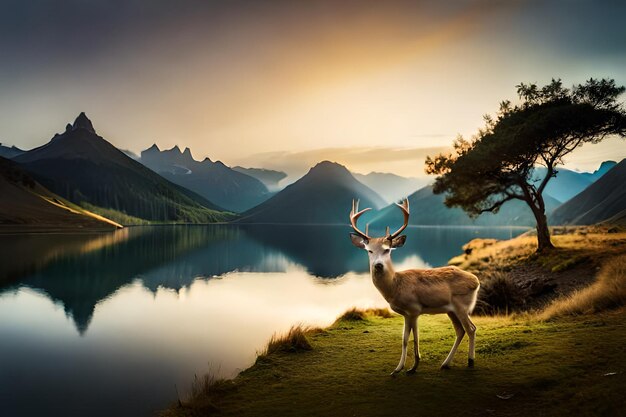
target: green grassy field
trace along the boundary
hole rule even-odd
[[[468,243],[466,253],[450,262],[476,273],[482,282],[479,306],[485,311],[526,311],[507,316],[473,316],[477,328],[476,366],[467,368],[467,337],[462,344],[450,370],[438,369],[454,343],[455,333],[446,315],[422,316],[419,320],[421,360],[417,374],[390,376],[400,357],[403,320],[400,316],[381,317],[380,311],[365,315],[358,311],[348,312],[330,328],[311,330],[304,334],[296,330],[287,337],[273,337],[255,364],[231,381],[213,381],[209,375],[196,380],[189,398],[163,412],[164,416],[407,416],[567,416],[626,416],[626,348],[626,233],[591,227],[559,231],[553,238],[558,248],[540,256],[534,254],[536,239],[526,234],[508,241],[476,240]],[[554,291],[533,294],[524,283],[529,281],[555,284]],[[509,307],[507,300],[511,297],[518,300]],[[405,368],[412,365],[411,352]]]
[[[359,321],[340,321],[330,328],[308,334],[312,349],[293,352],[279,351],[260,357],[255,365],[242,373],[233,381],[221,381],[205,387],[197,384],[195,397],[164,412],[167,416],[221,415],[226,416],[442,416],[504,415],[509,416],[562,416],[572,414],[579,416],[625,416],[626,359],[623,354],[626,343],[626,312],[623,310],[591,316],[579,316],[544,322],[525,315],[517,318],[495,317],[475,317],[478,328],[476,367],[467,368],[467,338],[462,344],[450,370],[438,369],[454,341],[454,332],[447,316],[421,316],[420,321],[420,344],[422,357],[417,374],[389,377],[399,358],[403,322],[401,317],[384,318],[371,316]]]

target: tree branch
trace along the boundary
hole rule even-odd
[[[505,203],[515,198],[516,197],[508,196],[506,198],[493,204],[489,207],[484,209],[481,209],[479,213],[480,214],[487,212],[492,212],[497,209],[498,209]]]

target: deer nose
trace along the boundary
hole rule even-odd
[[[374,266],[375,271],[379,271],[379,272],[383,270],[383,264],[379,262],[377,263],[375,263]]]

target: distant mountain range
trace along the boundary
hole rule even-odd
[[[0,231],[10,231],[20,228],[24,230],[39,231],[68,231],[86,229],[113,230],[121,226],[104,218],[100,217],[66,201],[43,187],[13,161],[0,157],[0,195],[2,199],[0,206]]]
[[[268,169],[258,168],[245,168],[240,166],[236,166],[231,169],[256,178],[260,181],[267,187],[270,192],[276,192],[281,188],[279,182],[287,177],[287,175],[285,172],[272,170]]]
[[[626,224],[626,158],[619,163],[615,165],[595,182],[583,191],[562,205],[553,212],[550,218],[551,224],[573,224],[582,225],[593,224],[601,222]]]
[[[304,176],[262,204],[242,214],[238,222],[247,223],[321,224],[346,224],[353,198],[360,199],[362,207],[368,207],[379,208],[385,206],[385,201],[371,189],[355,179],[353,175],[342,165],[328,161],[324,161],[319,163]]]
[[[4,191],[0,215],[0,223],[33,224],[54,219],[59,224],[70,218],[81,224],[102,226],[94,213],[122,224],[140,224],[145,222],[204,223],[235,220],[242,223],[321,224],[345,224],[353,197],[361,200],[361,207],[371,207],[382,211],[366,213],[363,220],[378,228],[398,222],[398,212],[389,202],[398,200],[408,194],[411,205],[411,224],[434,225],[535,226],[534,216],[524,202],[515,200],[505,204],[497,214],[486,213],[473,220],[459,208],[447,208],[444,203],[445,196],[433,194],[431,186],[422,186],[431,179],[408,178],[389,173],[352,174],[342,165],[327,161],[320,162],[299,180],[279,191],[279,182],[286,177],[286,173],[259,168],[229,167],[219,161],[195,161],[189,148],[161,150],[155,145],[143,151],[140,158],[129,151],[121,151],[98,135],[86,115],[82,113],[60,134],[56,134],[47,144],[28,151],[0,145],[0,155],[9,155],[16,164],[2,159],[3,176],[0,185]],[[588,224],[603,221],[626,221],[624,162],[605,161],[595,172],[581,173],[561,168],[543,193],[551,224]],[[537,168],[534,173],[538,182],[545,174],[545,168]],[[226,211],[243,212],[240,218]]]
[[[206,222],[225,221],[231,219],[232,215],[223,212],[220,207],[191,191],[171,183],[117,149],[103,138],[97,135],[91,122],[84,113],[80,113],[73,124],[68,124],[64,133],[56,135],[46,144],[17,156],[13,160],[34,176],[34,178],[51,191],[83,207],[125,224],[141,221],[176,222]]]
[[[25,152],[25,151],[15,146],[8,147],[3,145],[0,142],[0,157],[3,157],[9,159],[13,158]]]
[[[593,182],[597,181],[601,177],[613,168],[618,163],[615,161],[610,161],[606,161],[602,162],[599,168],[592,173],[584,172],[580,174],[589,179]]]
[[[557,175],[550,180],[544,191],[544,196],[547,194],[562,203],[570,199],[593,183],[594,179],[589,175],[562,168],[558,168]],[[547,173],[546,169],[542,167],[537,167],[534,172],[534,176],[538,184],[544,178]]]
[[[557,168],[557,175],[550,180],[543,193],[550,195],[561,202],[565,202],[584,190],[612,168],[617,163],[613,161],[604,161],[598,169],[592,173],[584,172],[578,172],[562,168]],[[538,181],[542,180],[545,176],[547,172],[545,168],[540,167],[535,170],[535,175]]]
[[[434,194],[431,186],[427,186],[408,196],[411,214],[410,225],[470,225],[493,226],[534,226],[535,222],[532,212],[525,202],[516,200],[504,204],[497,214],[485,213],[473,220],[461,208],[449,208],[444,204],[445,194]],[[370,222],[379,230],[389,225],[393,229],[402,219],[398,209],[393,205],[389,205],[379,212]],[[549,196],[544,196],[547,210],[549,213],[560,204],[557,200]]]
[[[213,162],[207,157],[201,162],[194,159],[188,147],[182,153],[177,145],[171,149],[161,151],[155,143],[149,148],[141,152],[140,162],[170,181],[195,192],[207,199],[230,211],[241,212],[256,206],[271,196],[267,187],[257,178],[230,168],[219,161]]]
[[[432,178],[420,178],[404,177],[390,173],[372,172],[366,175],[362,174],[353,174],[355,178],[376,192],[388,203],[394,202],[406,197],[435,180]]]

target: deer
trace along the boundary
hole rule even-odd
[[[410,213],[408,198],[400,204],[394,203],[403,211],[404,223],[398,230],[390,234],[388,226],[384,237],[369,237],[367,224],[365,234],[357,226],[358,218],[372,208],[358,209],[358,201],[353,200],[349,218],[353,231],[350,235],[353,246],[366,250],[369,257],[371,279],[374,285],[387,302],[392,310],[404,317],[404,325],[401,357],[399,363],[390,376],[394,376],[404,369],[407,357],[407,348],[411,332],[413,332],[414,364],[406,373],[411,374],[416,372],[420,359],[418,329],[418,317],[423,314],[447,314],[453,325],[456,335],[455,341],[448,355],[439,369],[448,369],[464,336],[468,333],[469,341],[468,367],[473,367],[475,360],[475,341],[476,327],[469,316],[475,307],[480,286],[478,278],[473,274],[454,266],[449,266],[426,269],[411,269],[395,272],[390,252],[405,245],[407,235],[400,235],[408,225]]]

